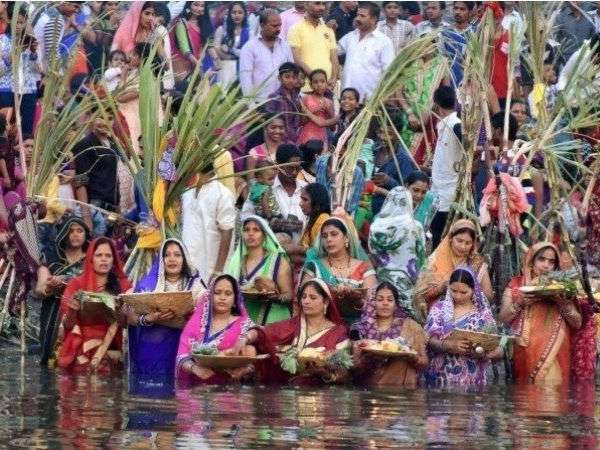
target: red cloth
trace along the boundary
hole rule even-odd
[[[69,310],[67,302],[74,297],[77,292],[82,291],[98,292],[102,291],[97,285],[96,275],[93,269],[93,255],[99,244],[106,243],[110,245],[114,260],[112,271],[117,278],[119,283],[120,292],[124,292],[132,287],[124,272],[113,242],[107,238],[98,238],[89,245],[84,262],[84,268],[81,275],[70,280],[66,287],[61,300],[61,314],[66,314]],[[58,366],[64,368],[72,368],[78,356],[83,355],[83,343],[91,339],[103,339],[111,325],[105,322],[92,324],[81,324],[78,317],[75,327],[66,331],[64,341],[58,356]],[[122,335],[120,329],[113,341],[111,348],[120,350],[122,345]],[[88,353],[93,354],[96,349],[92,349]],[[75,332],[76,327],[81,333]],[[91,359],[91,355],[87,355]]]
[[[507,31],[505,31],[495,40],[492,64],[491,77],[491,83],[495,91],[498,98],[502,99],[506,98],[508,89],[508,69],[509,39],[509,35]]]
[[[520,216],[529,209],[526,195],[519,179],[515,177],[512,177],[505,173],[500,173],[501,183],[505,186],[507,195],[507,220],[510,232],[515,236],[520,236],[523,232],[520,220]],[[483,197],[480,206],[480,221],[482,226],[489,224],[492,217],[497,220],[499,208],[499,192],[496,184],[496,180],[492,177],[483,191]]]

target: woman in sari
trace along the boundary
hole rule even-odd
[[[58,355],[58,367],[76,372],[85,372],[89,369],[106,372],[122,367],[122,335],[120,325],[115,321],[110,321],[102,317],[87,318],[81,315],[81,304],[75,296],[80,292],[104,293],[116,296],[127,291],[132,286],[124,273],[116,250],[113,241],[105,237],[99,237],[88,246],[82,274],[70,280],[66,288],[61,301],[61,311],[65,333],[64,340]]]
[[[405,187],[396,187],[391,190],[387,196],[380,213],[376,216],[370,227],[369,236],[369,248],[371,257],[374,262],[378,280],[391,282],[400,292],[400,302],[402,306],[413,318],[417,317],[413,305],[413,289],[420,270],[426,262],[425,236],[422,226],[413,216],[413,208],[411,195]]]
[[[38,272],[38,278],[36,288],[36,294],[43,296],[40,314],[40,332],[39,336],[41,356],[40,364],[46,365],[54,352],[54,345],[57,337],[59,321],[58,316],[61,294],[69,280],[81,274],[83,267],[83,262],[90,238],[89,230],[82,219],[76,216],[68,215],[57,227],[58,231],[55,242],[56,254],[49,257],[46,265],[41,266]]]
[[[473,270],[467,266],[455,269],[450,276],[449,286],[444,296],[432,306],[426,321],[425,330],[430,336],[429,342],[430,354],[429,366],[425,376],[428,385],[433,386],[484,386],[487,382],[487,371],[490,366],[490,360],[501,358],[503,353],[500,346],[488,353],[476,351],[468,340],[451,338],[452,330],[459,329],[491,333],[497,333],[496,324],[487,300]]]
[[[251,215],[242,222],[242,238],[230,260],[226,272],[235,278],[242,289],[253,289],[270,293],[267,299],[245,299],[245,307],[250,317],[254,323],[262,325],[290,318],[291,314],[291,304],[293,296],[292,275],[290,265],[285,253],[266,221],[259,216]]]
[[[563,295],[542,298],[535,295],[521,294],[520,287],[537,284],[542,276],[560,268],[560,256],[556,247],[548,242],[540,242],[530,248],[525,259],[522,274],[512,279],[504,293],[499,318],[504,323],[511,325],[516,334],[520,336],[514,347],[513,362],[515,382],[522,383],[561,385],[569,386],[571,363],[571,338],[573,333],[581,327],[582,317],[576,303]]]
[[[174,31],[171,35],[171,39],[173,51],[173,63],[175,74],[178,79],[184,79],[193,72],[196,66],[202,63],[202,70],[205,71],[211,68],[218,71],[220,68],[220,61],[212,42],[214,31],[206,1],[188,1],[185,5],[184,9],[180,16],[176,19],[175,24]],[[203,60],[202,55],[203,48],[208,45],[207,54]]]
[[[321,348],[326,352],[331,353],[348,348],[349,344],[346,327],[343,323],[327,284],[317,278],[305,282],[300,286],[298,294],[298,301],[300,305],[300,314],[288,320],[261,327],[252,328],[242,335],[233,350],[234,354],[241,352],[247,346],[254,346],[259,354],[271,353],[272,357],[261,367],[260,374],[262,381],[268,382],[283,383],[287,382],[298,385],[318,385],[327,382],[344,381],[347,377],[347,370],[339,367],[335,367],[327,363],[320,365],[309,365],[303,373],[291,375],[281,368],[279,360],[275,355],[290,352],[300,353],[305,348]]]
[[[475,271],[478,281],[486,298],[493,298],[493,291],[487,265],[484,259],[477,251],[477,228],[471,220],[461,219],[454,223],[445,237],[429,258],[426,268],[421,271],[415,287],[415,311],[425,318],[433,302],[443,296],[446,292],[450,275],[459,266],[467,265]]]
[[[351,338],[358,338],[353,347],[353,351],[357,359],[355,377],[362,383],[369,385],[417,386],[418,372],[428,366],[428,359],[426,349],[427,337],[422,328],[418,323],[408,317],[402,307],[399,290],[391,283],[384,281],[376,288],[374,298],[369,301],[361,316],[360,322],[355,324],[351,333]],[[411,349],[416,351],[416,355],[403,359],[382,359],[378,357],[370,357],[360,351],[371,341],[395,340],[399,338],[404,340]]]
[[[437,195],[430,191],[430,180],[427,174],[421,171],[414,171],[406,178],[406,185],[412,197],[412,201],[414,209],[414,219],[421,223],[424,231],[428,232],[432,221],[439,208],[439,199]]]
[[[355,288],[365,288],[367,292],[364,298],[369,298],[376,284],[375,273],[364,251],[361,247],[354,228],[350,228],[345,220],[337,217],[331,217],[323,223],[320,234],[314,246],[307,251],[305,263],[303,269],[303,281],[315,278],[325,281],[329,287],[333,289],[338,303],[337,308],[343,311],[344,319],[350,323],[356,321],[360,315],[360,308],[356,303],[350,306],[350,299],[356,300]]]
[[[197,347],[213,347],[220,352],[232,349],[236,344],[240,336],[254,325],[246,312],[239,285],[233,276],[227,274],[216,277],[209,291],[204,294],[190,319],[187,323],[181,335],[176,360],[176,376],[178,381],[185,385],[201,383],[206,384],[221,384],[247,375],[250,370],[248,367],[227,372],[216,372],[208,368],[200,366],[193,361],[192,354]],[[245,351],[253,349],[242,349],[242,353],[249,354]]]
[[[129,308],[126,313],[128,323],[129,363],[129,377],[130,393],[149,395],[172,394],[174,389],[175,363],[181,330],[156,323],[174,319],[174,311],[158,312],[139,315]],[[206,290],[205,286],[196,269],[192,267],[184,245],[178,239],[166,239],[160,248],[159,257],[147,276],[137,283],[134,292],[171,292],[192,291],[194,300]]]

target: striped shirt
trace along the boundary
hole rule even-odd
[[[411,23],[409,21],[397,19],[395,24],[391,25],[385,20],[380,21],[377,27],[381,32],[391,39],[394,47],[394,54],[397,55],[401,49],[405,47],[415,35],[415,26]]]

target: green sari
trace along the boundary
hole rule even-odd
[[[241,239],[230,260],[226,273],[236,278],[242,290],[252,287],[257,277],[270,279],[277,283],[277,278],[282,259],[287,257],[285,251],[278,241],[275,235],[265,220],[259,216],[251,215],[243,221],[242,226],[250,221],[256,222],[262,230],[264,236],[263,247],[265,254],[262,261],[248,274],[245,265],[248,249],[243,239]],[[290,305],[277,303],[261,299],[251,298],[244,296],[245,307],[252,321],[259,325],[263,325],[291,318]]]

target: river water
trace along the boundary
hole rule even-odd
[[[21,356],[14,347],[2,346],[0,353],[0,448],[259,448],[455,448],[529,448],[534,449],[599,448],[600,423],[597,418],[596,391],[595,386],[581,386],[574,393],[528,386],[521,387],[491,386],[481,392],[466,392],[446,390],[365,390],[348,387],[326,387],[318,389],[302,389],[253,386],[207,387],[178,391],[175,397],[158,400],[129,396],[125,378],[75,377],[39,368],[36,356]]]

